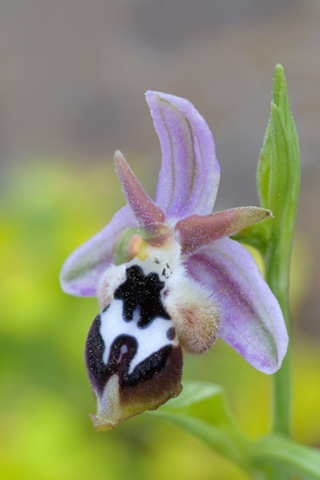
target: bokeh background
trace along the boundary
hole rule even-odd
[[[246,480],[246,475],[185,433],[150,416],[144,415],[128,420],[111,432],[96,433],[87,415],[95,409],[83,362],[83,351],[86,334],[98,308],[96,300],[72,298],[61,292],[58,281],[60,267],[67,255],[105,225],[124,202],[112,164],[113,151],[120,147],[150,195],[154,194],[160,162],[160,148],[144,98],[146,89],[160,90],[189,98],[205,117],[213,131],[222,174],[216,209],[256,204],[255,168],[269,114],[273,68],[278,61],[284,65],[292,109],[300,137],[302,164],[302,186],[292,267],[294,439],[320,446],[320,321],[319,317],[320,233],[318,218],[320,167],[320,2],[316,0],[71,0],[2,0],[0,4],[0,107],[1,217],[0,429],[0,475],[2,479],[63,480],[136,480],[155,479]],[[251,438],[265,434],[270,427],[271,378],[251,369],[245,361],[220,341],[205,357],[185,359],[184,378],[209,381],[223,385],[239,423]]]

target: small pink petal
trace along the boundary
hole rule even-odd
[[[165,219],[165,215],[161,209],[151,200],[142,187],[120,151],[116,151],[114,159],[116,171],[119,178],[127,201],[139,225],[146,225],[159,222],[162,223]]]
[[[270,211],[262,208],[249,206],[250,207],[240,207],[205,216],[195,215],[190,216],[179,221],[176,225],[175,229],[178,234],[179,243],[181,244],[183,253],[191,253],[203,246],[207,245],[220,238],[232,235],[243,229],[252,225],[272,215]]]

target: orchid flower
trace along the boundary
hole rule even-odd
[[[220,170],[211,133],[204,119],[189,101],[172,95],[148,91],[146,97],[161,145],[162,160],[155,202],[146,194],[121,153],[117,151],[115,155],[115,165],[127,203],[113,218],[109,224],[69,256],[62,268],[60,279],[63,291],[76,296],[97,296],[102,310],[94,320],[87,337],[85,356],[90,382],[97,401],[97,414],[91,418],[97,431],[112,428],[121,421],[148,409],[154,409],[181,392],[182,363],[182,349],[192,354],[202,354],[220,337],[239,353],[256,369],[269,374],[278,370],[287,350],[288,336],[280,307],[250,253],[241,244],[227,237],[272,215],[270,211],[256,207],[240,207],[212,214],[219,183]]]

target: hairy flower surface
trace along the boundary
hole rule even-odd
[[[251,254],[229,236],[271,215],[270,211],[256,207],[241,207],[217,213],[212,213],[219,183],[220,171],[212,135],[204,119],[189,101],[172,95],[148,91],[146,97],[162,149],[162,160],[155,202],[146,194],[120,152],[115,153],[115,165],[127,202],[106,227],[70,255],[63,266],[60,278],[63,290],[75,296],[98,296],[101,312],[94,320],[87,338],[85,356],[90,382],[97,401],[97,414],[91,418],[97,431],[111,428],[124,419],[148,409],[154,409],[181,391],[182,362],[182,349],[195,354],[203,353],[220,337],[243,356],[254,368],[266,373],[274,373],[280,366],[287,349],[288,337],[283,317],[278,303],[261,274]]]

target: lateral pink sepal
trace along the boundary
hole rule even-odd
[[[249,207],[240,207],[213,214],[203,216],[197,215],[192,215],[177,222],[175,230],[178,234],[180,245],[181,243],[183,253],[191,253],[199,248],[223,237],[232,235],[247,227],[260,221],[273,214],[268,210],[257,207],[247,206]]]

